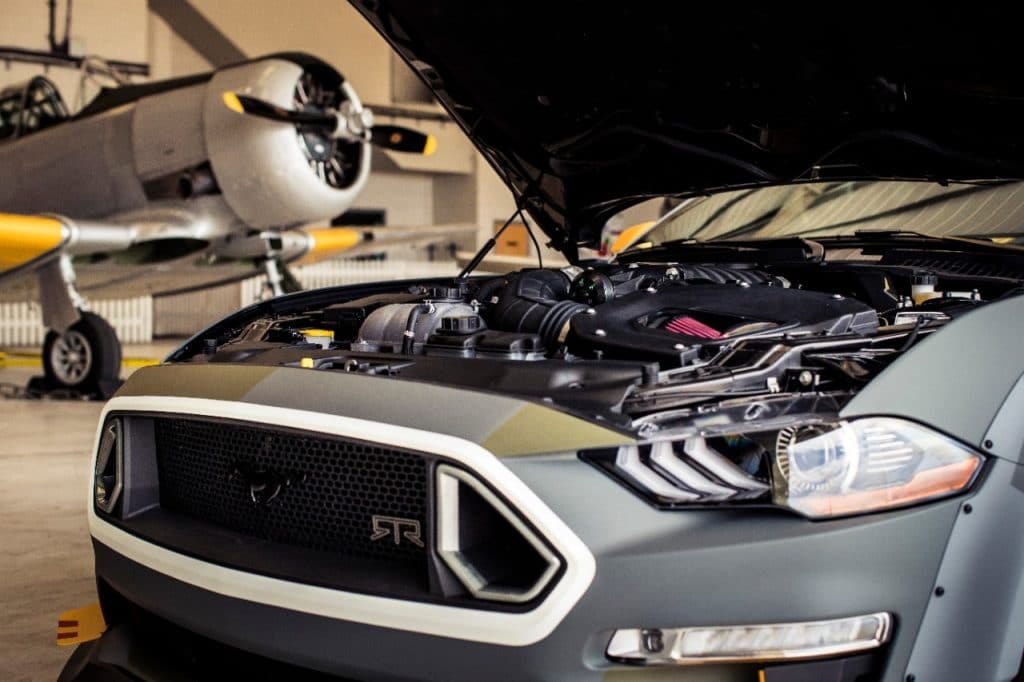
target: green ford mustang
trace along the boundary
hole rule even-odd
[[[1008,680],[1018,676],[1024,644],[1024,420],[1024,288],[1024,250],[1016,246],[1024,222],[1024,92],[1009,22],[983,12],[923,15],[890,6],[884,17],[850,12],[809,21],[794,9],[549,3],[462,3],[380,0],[353,3],[422,77],[514,193],[520,218],[540,229],[571,265],[485,276],[467,270],[455,279],[382,283],[298,293],[247,307],[198,334],[157,367],[138,371],[108,404],[98,430],[90,519],[105,634],[74,652],[64,679],[251,677],[413,680]],[[614,262],[586,258],[613,214],[655,196],[676,206]]]

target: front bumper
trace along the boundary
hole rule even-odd
[[[199,588],[132,561],[96,542],[96,572],[105,593],[104,607],[110,623],[119,623],[117,599],[217,643],[292,666],[351,679],[537,679],[580,680],[672,674],[674,679],[757,679],[752,666],[704,667],[665,670],[617,668],[605,658],[605,648],[615,628],[671,627],[805,621],[883,611],[895,614],[895,637],[872,663],[885,680],[903,680],[934,593],[939,567],[962,558],[947,556],[947,544],[963,518],[964,504],[1014,489],[1011,482],[1017,467],[997,461],[973,496],[885,514],[815,523],[781,513],[754,511],[667,512],[655,510],[598,471],[568,454],[503,461],[587,546],[596,559],[596,575],[588,590],[548,636],[527,646],[507,646],[358,623],[240,599]],[[1015,594],[1021,571],[1007,572],[1003,581],[980,586],[943,585],[947,597],[974,590],[975,597]],[[976,652],[958,651],[958,658],[970,660]]]

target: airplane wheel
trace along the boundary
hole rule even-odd
[[[117,385],[121,363],[121,347],[115,331],[107,321],[94,313],[82,312],[80,319],[63,334],[51,330],[46,335],[43,351],[44,372],[47,384],[54,387],[70,389],[85,394],[99,394],[104,398],[112,392],[111,387]]]

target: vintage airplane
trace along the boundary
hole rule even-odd
[[[0,300],[39,300],[47,334],[42,358],[47,385],[106,395],[116,385],[121,353],[115,332],[105,320],[88,311],[82,295],[122,297],[194,289],[240,279],[262,270],[274,295],[291,288],[287,263],[303,258],[327,257],[360,245],[366,232],[351,229],[301,230],[297,226],[332,218],[345,212],[368,180],[371,144],[394,150],[430,154],[436,144],[432,136],[397,126],[374,125],[373,116],[342,76],[325,62],[303,53],[286,53],[253,60],[195,76],[106,89],[76,115],[70,116],[56,88],[43,76],[0,94]]]

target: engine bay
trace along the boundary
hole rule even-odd
[[[665,410],[688,411],[724,401],[765,404],[764,399],[824,397],[840,406],[904,351],[960,315],[1017,289],[1018,281],[1009,277],[974,276],[906,266],[818,262],[814,263],[597,263],[563,269],[529,269],[498,277],[394,283],[325,290],[262,310],[263,303],[208,330],[181,349],[171,360],[267,364],[390,376],[402,379],[437,382],[531,398],[617,425],[657,421]]]

